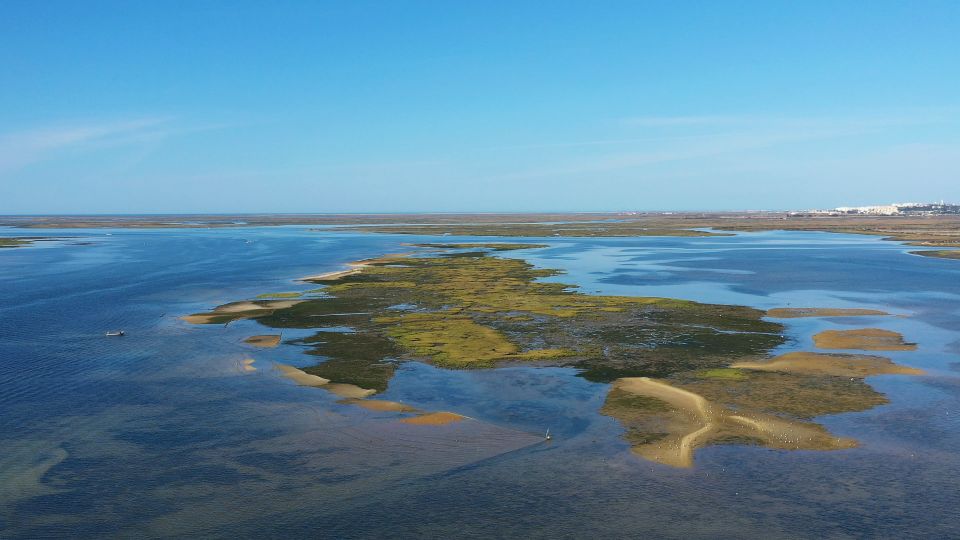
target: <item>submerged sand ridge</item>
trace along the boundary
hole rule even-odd
[[[813,338],[815,345],[822,349],[852,349],[867,350],[908,351],[917,349],[917,344],[905,342],[903,336],[897,332],[875,328],[865,328],[850,330],[827,330],[816,334]]]
[[[354,405],[368,410],[380,412],[399,412],[410,413],[421,412],[417,409],[399,402],[373,399],[367,399],[349,398],[341,401],[341,403]]]
[[[402,419],[400,422],[408,424],[419,425],[444,425],[462,421],[468,417],[454,413],[448,412],[435,412]]]
[[[355,385],[340,383],[334,383],[321,377],[307,373],[292,366],[276,363],[276,368],[283,376],[302,386],[318,387],[344,398],[340,403],[357,406],[368,410],[380,412],[412,413],[418,415],[401,419],[402,423],[421,425],[444,425],[463,420],[467,417],[451,412],[425,412],[413,407],[395,401],[365,399],[377,393],[372,389],[366,389]]]

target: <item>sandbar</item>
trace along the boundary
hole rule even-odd
[[[853,308],[775,308],[767,311],[767,316],[774,318],[792,318],[815,317],[843,317],[866,316],[884,316],[890,314],[881,310]]]
[[[817,347],[823,349],[846,349],[899,351],[916,350],[917,346],[915,343],[907,343],[901,334],[897,332],[874,328],[850,330],[826,330],[813,336],[814,342]]]
[[[884,357],[865,355],[837,354],[829,354],[806,352],[794,352],[778,356],[770,360],[761,362],[742,362],[731,365],[734,368],[792,373],[863,378],[869,376],[887,374],[922,375],[926,372],[920,369],[899,365]]]
[[[331,281],[361,272],[364,264],[356,263],[351,263],[352,268],[338,271],[334,271],[316,275],[308,276],[299,279],[302,281]]]
[[[186,322],[193,324],[207,324],[213,321],[213,319],[218,316],[214,314],[193,314],[180,317],[180,319]]]
[[[305,300],[272,300],[270,301],[247,301],[233,302],[217,306],[212,312],[194,314],[181,317],[181,320],[194,324],[209,324],[225,314],[240,315],[236,318],[243,318],[243,314],[248,312],[252,315],[257,314],[261,314],[266,310],[286,309],[302,302]]]
[[[316,282],[319,281],[335,281],[341,278],[362,272],[364,268],[372,264],[384,262],[390,262],[392,259],[409,256],[409,253],[391,253],[378,257],[347,263],[348,268],[343,270],[329,272],[321,274],[303,277],[300,281]]]
[[[317,387],[329,384],[329,380],[318,376],[309,374],[299,369],[292,366],[277,363],[275,365],[282,375],[302,386],[308,386]]]
[[[279,345],[281,339],[281,335],[255,335],[245,339],[244,342],[253,346],[263,348],[273,348]]]
[[[377,391],[373,389],[367,389],[353,384],[341,383],[329,383],[323,386],[323,389],[341,397],[351,399],[361,399],[376,394]]]
[[[249,311],[265,309],[283,309],[291,307],[303,301],[301,300],[269,300],[267,301],[246,301],[234,302],[222,305],[213,310],[217,313],[239,313]]]
[[[376,390],[362,388],[353,384],[337,383],[331,383],[329,379],[310,374],[292,366],[278,363],[275,365],[282,375],[292,380],[302,386],[318,387],[344,398],[353,399],[361,399],[367,397],[376,393]]]

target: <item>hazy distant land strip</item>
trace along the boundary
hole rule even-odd
[[[724,231],[750,232],[776,230],[815,231],[882,236],[889,240],[906,242],[910,246],[938,248],[960,248],[960,215],[868,215],[800,214],[787,212],[648,213],[622,212],[618,213],[472,213],[372,214],[247,214],[225,215],[110,215],[88,216],[0,216],[0,225],[22,228],[191,228],[298,225],[327,227],[344,230],[398,234],[427,234],[432,235],[570,237],[698,236],[722,235]],[[960,252],[949,249],[910,252],[922,256],[956,259],[960,257]]]

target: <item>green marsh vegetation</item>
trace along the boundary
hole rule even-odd
[[[346,327],[353,329],[350,335],[324,331],[302,341],[315,354],[335,359],[374,363],[415,359],[450,368],[487,368],[506,363],[529,362],[579,366],[591,380],[608,382],[622,376],[664,376],[677,371],[726,367],[732,360],[759,356],[783,342],[781,325],[763,320],[763,312],[746,307],[703,304],[675,299],[586,295],[567,284],[539,281],[558,274],[556,270],[538,269],[523,261],[493,256],[492,251],[537,247],[529,244],[431,244],[440,252],[419,256],[392,256],[364,262],[363,271],[320,281],[325,297],[311,298],[277,309],[265,302],[250,302],[251,311],[219,311],[196,315],[198,322],[221,324],[240,318],[252,318],[271,328],[328,329]]]
[[[276,293],[269,293],[261,294],[256,297],[258,299],[271,299],[294,298],[299,298],[304,293],[298,292],[280,292]]]
[[[11,248],[20,247],[24,245],[28,245],[30,242],[14,238],[0,238],[0,248]]]
[[[836,439],[809,419],[825,414],[865,410],[885,402],[885,398],[863,382],[863,371],[851,371],[849,357],[842,373],[798,371],[798,360],[761,365],[771,350],[785,342],[782,325],[765,319],[765,312],[747,307],[709,304],[666,298],[586,295],[570,285],[541,279],[559,275],[559,271],[537,268],[522,260],[499,257],[496,252],[540,247],[532,244],[420,244],[431,252],[386,256],[356,265],[361,270],[309,280],[321,285],[324,296],[284,302],[246,302],[251,311],[222,309],[191,316],[195,322],[224,323],[237,318],[251,318],[270,328],[314,329],[315,334],[294,342],[324,360],[303,370],[336,383],[345,383],[380,392],[386,390],[399,362],[416,360],[451,369],[486,369],[516,364],[578,367],[583,378],[613,384],[601,412],[620,421],[636,454],[682,467],[691,462],[693,449],[707,444],[728,444],[755,441],[776,448],[832,449],[851,446],[850,441]],[[673,453],[654,452],[651,445],[668,439]]]
[[[910,251],[911,254],[929,257],[951,259],[960,259],[960,250],[925,250],[923,251]]]
[[[35,242],[44,239],[40,237],[17,237],[13,238],[0,238],[0,248],[13,248],[29,246]]]

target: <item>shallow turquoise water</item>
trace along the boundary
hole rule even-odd
[[[477,419],[454,428],[399,428],[391,415],[341,405],[329,392],[294,385],[274,372],[273,361],[302,366],[311,361],[294,345],[255,351],[241,342],[259,329],[249,320],[224,327],[192,327],[176,317],[261,293],[308,289],[296,277],[339,269],[344,262],[407,249],[401,243],[436,238],[316,232],[297,227],[241,229],[48,231],[78,238],[0,253],[0,538],[133,536],[280,537],[602,537],[947,537],[960,535],[957,508],[960,476],[960,263],[908,255],[904,246],[869,237],[812,233],[759,233],[720,238],[541,239],[552,247],[509,254],[569,273],[554,280],[580,285],[585,292],[664,296],[757,306],[875,307],[907,316],[869,318],[869,325],[898,331],[921,345],[917,351],[889,353],[896,362],[928,370],[928,377],[884,376],[869,381],[892,402],[869,411],[820,419],[835,433],[862,441],[859,449],[834,452],[788,452],[737,445],[698,450],[695,468],[681,471],[632,457],[616,421],[598,414],[608,386],[587,381],[565,368],[447,371],[414,362],[403,365],[384,396],[430,410],[452,410]],[[798,319],[788,321],[788,350],[810,349],[810,336],[822,329],[864,325],[865,319]],[[105,339],[104,330],[126,329],[123,339]],[[254,358],[255,373],[239,369],[244,358]],[[540,435],[549,427],[555,438],[547,444]]]

